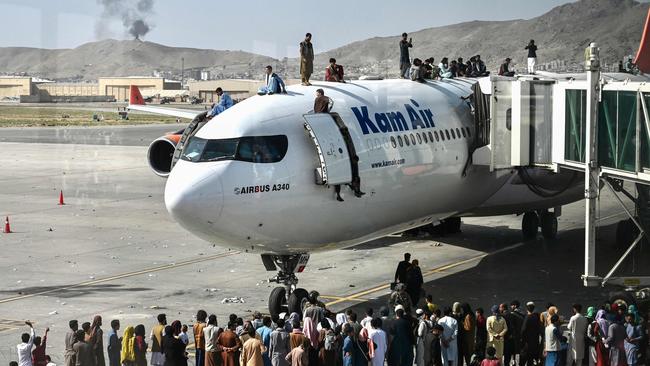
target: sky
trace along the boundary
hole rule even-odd
[[[151,9],[140,13],[151,29],[142,39],[171,46],[231,50],[242,50],[275,57],[295,56],[298,44],[308,31],[314,34],[313,44],[316,52],[326,51],[352,42],[378,36],[389,36],[439,26],[474,20],[496,20],[529,19],[540,15],[570,0],[465,0],[461,1],[421,0],[398,1],[392,0],[330,0],[317,2],[304,0],[225,0],[0,0],[0,14],[4,15],[0,27],[0,47],[16,46],[46,48],[73,48],[85,43],[108,38],[121,39],[132,39],[119,16],[107,16],[103,3],[111,3],[116,9],[131,9],[131,14],[139,14],[136,10],[139,3],[149,4]]]

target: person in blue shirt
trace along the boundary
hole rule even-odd
[[[206,116],[210,118],[215,116],[223,112],[234,105],[232,98],[228,94],[223,91],[221,87],[218,87],[215,91],[220,98],[219,103],[215,104],[211,111]]]
[[[280,93],[287,94],[285,84],[281,78],[277,74],[273,72],[272,66],[268,65],[265,69],[265,86],[260,87],[258,91],[258,95],[267,95]]]
[[[270,347],[271,335],[273,331],[272,327],[272,320],[269,316],[265,316],[262,321],[262,326],[256,330],[256,331],[264,345],[266,350],[262,355],[264,366],[271,366],[272,364],[270,356],[268,351]]]

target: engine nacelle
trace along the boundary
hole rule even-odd
[[[165,178],[169,176],[171,170],[174,152],[177,144],[181,137],[181,134],[176,133],[174,134],[168,134],[153,141],[150,145],[148,151],[148,161],[149,165],[155,174],[161,177]]]

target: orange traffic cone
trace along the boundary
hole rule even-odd
[[[4,233],[11,233],[11,230],[8,216],[7,215],[5,222]]]
[[[65,205],[64,200],[64,198],[62,190],[60,192],[59,201],[59,205]]]

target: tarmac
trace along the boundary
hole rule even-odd
[[[266,311],[268,296],[273,286],[267,280],[276,273],[265,271],[259,256],[231,250],[219,243],[208,243],[193,236],[171,220],[164,207],[163,196],[165,180],[157,177],[149,170],[146,160],[146,147],[153,139],[179,126],[160,125],[154,126],[91,128],[37,128],[0,130],[0,167],[0,216],[9,216],[13,233],[0,235],[0,364],[15,360],[20,334],[26,330],[23,320],[33,320],[38,334],[51,327],[47,351],[55,363],[62,363],[64,339],[68,320],[90,321],[95,314],[103,315],[105,332],[111,319],[120,319],[123,326],[143,323],[149,333],[158,313],[165,312],[170,321],[176,319],[191,325],[198,308],[216,314],[221,325],[231,312],[247,317],[254,310]],[[520,230],[522,217],[510,216],[463,219],[462,233],[441,237],[416,237],[391,236],[344,250],[313,254],[305,272],[299,275],[301,287],[318,290],[329,307],[336,312],[352,306],[362,313],[365,308],[385,305],[397,263],[407,251],[419,260],[425,277],[425,289],[441,305],[463,300],[488,309],[494,303],[514,300],[557,303],[563,316],[569,315],[569,304],[578,301],[588,304],[604,301],[611,288],[582,288],[584,204],[579,202],[565,207],[559,221],[558,239],[549,242],[541,239],[523,242]],[[612,245],[616,222],[626,216],[611,194],[603,190],[598,238],[600,268],[612,263],[624,249]],[[226,298],[242,298],[244,303],[221,303]],[[66,204],[58,205],[61,190]]]

